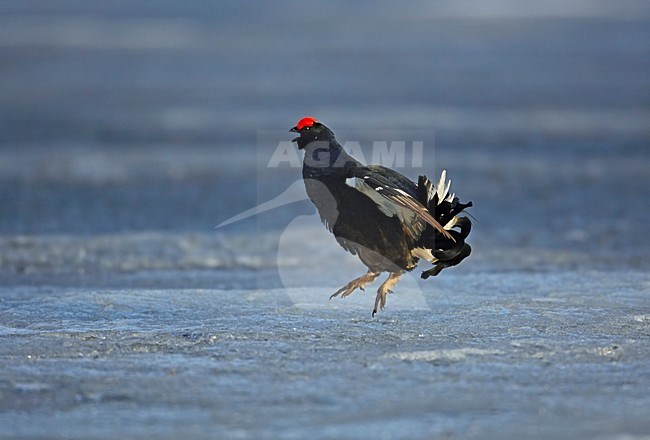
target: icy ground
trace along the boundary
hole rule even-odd
[[[351,2],[274,2],[271,8],[248,2],[178,2],[166,0],[96,2],[64,0],[47,2],[4,1],[0,11],[0,439],[397,438],[541,438],[641,440],[650,438],[650,75],[650,10],[646,1],[536,2],[499,0],[462,6],[459,2],[373,2],[373,8]],[[344,299],[327,300],[332,291],[365,271],[359,261],[343,252],[320,224],[309,202],[297,202],[215,231],[214,225],[280,194],[300,177],[300,169],[266,167],[275,145],[256,138],[258,130],[276,130],[280,139],[299,117],[312,113],[337,131],[385,129],[435,130],[435,148],[426,149],[422,169],[400,169],[412,178],[447,168],[457,194],[474,202],[473,254],[461,265],[423,283],[417,270],[397,286],[384,311],[371,318],[375,286]]]
[[[650,336],[650,275],[634,272],[619,272],[614,275],[594,272],[541,274],[517,273],[442,277],[425,310],[408,310],[409,294],[391,296],[388,309],[376,319],[370,319],[371,296],[359,293],[326,309],[321,302],[294,304],[283,289],[246,290],[172,289],[104,289],[28,287],[3,289],[0,335],[0,434],[7,438],[179,438],[325,438],[330,437],[421,438],[456,436],[467,438],[640,438],[649,432]],[[324,299],[331,291],[302,289],[302,293]],[[390,310],[397,301],[407,310]]]

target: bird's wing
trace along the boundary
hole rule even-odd
[[[393,184],[393,186],[406,192],[415,198],[417,195],[417,185],[407,177],[394,170],[378,165],[369,165],[365,167],[369,170],[374,174],[385,177],[390,180]]]
[[[376,166],[368,167],[354,167],[350,169],[345,183],[371,198],[385,215],[398,217],[411,237],[417,239],[427,223],[435,228],[448,239],[455,241],[454,239],[420,202],[412,195],[417,189],[414,183],[401,174],[387,168]]]

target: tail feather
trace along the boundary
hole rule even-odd
[[[418,252],[418,255],[433,255],[431,261],[435,267],[422,273],[422,279],[437,275],[442,269],[458,264],[471,253],[471,247],[464,242],[471,230],[471,222],[469,218],[464,216],[457,216],[467,208],[472,207],[472,202],[461,203],[455,194],[450,194],[451,180],[446,179],[446,170],[443,170],[437,185],[434,187],[431,181],[425,176],[420,176],[418,182],[418,199],[428,210],[439,223],[453,236],[454,240],[449,239],[434,228],[428,225],[422,233],[419,239],[415,244],[416,248],[429,252]]]
[[[454,198],[454,194],[449,195],[449,191],[451,186],[451,179],[447,180],[446,177],[446,170],[442,170],[440,178],[435,190],[437,196],[436,200],[436,204],[440,204],[445,201],[451,202]]]

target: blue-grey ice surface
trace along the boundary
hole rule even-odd
[[[0,3],[0,426],[0,438],[110,439],[117,438],[534,438],[641,439],[650,436],[650,58],[650,9],[646,2],[489,2],[464,7],[456,2],[294,3],[119,1],[101,4],[67,0],[53,3],[14,1]],[[425,283],[416,271],[398,285],[385,310],[372,319],[373,289],[328,302],[329,294],[366,269],[352,256],[343,253],[321,225],[310,202],[300,201],[216,230],[214,225],[282,193],[300,177],[299,168],[266,168],[276,144],[257,137],[258,130],[277,130],[276,140],[307,113],[317,116],[336,131],[377,129],[435,130],[435,149],[425,150],[423,168],[400,170],[411,177],[447,168],[457,194],[474,202],[473,256]]]

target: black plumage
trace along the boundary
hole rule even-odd
[[[340,289],[332,295],[344,297],[372,282],[383,272],[389,272],[389,277],[378,289],[372,316],[384,307],[387,295],[405,271],[413,270],[421,258],[428,259],[435,266],[421,274],[423,279],[436,275],[444,268],[457,265],[470,254],[471,248],[465,241],[471,229],[469,218],[457,216],[472,203],[462,204],[457,197],[450,195],[445,171],[436,187],[424,176],[420,176],[417,184],[394,170],[376,165],[363,165],[344,151],[331,130],[313,118],[305,117],[291,131],[301,134],[293,140],[305,153],[303,164],[303,177],[308,195],[317,208],[322,221],[344,249],[359,257],[368,268],[368,272]]]

